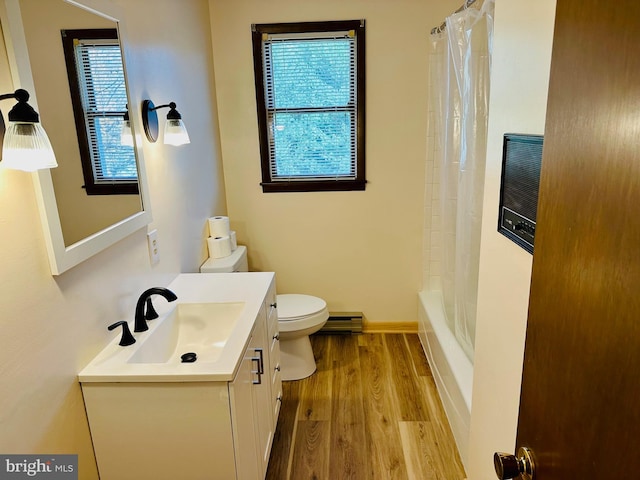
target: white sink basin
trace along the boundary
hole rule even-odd
[[[119,346],[120,331],[111,333],[113,339],[101,352],[96,355],[78,375],[79,382],[180,382],[225,381],[233,380],[248,345],[256,318],[264,314],[263,302],[275,274],[267,272],[252,273],[180,274],[167,287],[177,295],[178,300],[170,303],[161,298],[153,301],[160,318],[148,322],[148,331],[137,333],[133,331],[133,318],[128,319],[136,343],[126,346]],[[182,355],[193,352],[196,356],[195,362],[182,362]]]
[[[245,306],[245,302],[231,302],[229,303],[186,303],[178,304],[175,308],[149,336],[129,359],[128,363],[146,364],[153,363],[183,363],[181,358],[184,353],[196,353],[196,362],[213,362],[217,361],[225,346]]]

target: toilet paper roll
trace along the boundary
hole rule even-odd
[[[229,236],[230,232],[229,218],[225,216],[215,216],[208,219],[210,237],[222,237]]]
[[[229,236],[230,238],[231,246],[231,250],[234,251],[237,249],[237,242],[236,233],[235,231],[231,231]]]
[[[229,256],[232,252],[231,247],[231,241],[229,236],[223,236],[219,237],[211,237],[207,239],[209,253],[209,257],[214,259],[221,258]]]

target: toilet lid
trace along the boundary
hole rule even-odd
[[[320,298],[312,296],[299,294],[283,294],[281,295],[277,295],[277,300],[278,320],[285,321],[308,316],[315,314],[326,308],[326,302]]]

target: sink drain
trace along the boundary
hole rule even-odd
[[[196,353],[192,352],[189,352],[182,355],[181,356],[181,362],[184,363],[192,363],[196,361],[197,357]]]

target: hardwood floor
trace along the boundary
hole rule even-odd
[[[283,401],[266,478],[270,480],[365,480],[463,480],[465,474],[428,365],[416,334],[364,334],[360,335],[315,335],[311,337],[318,371],[307,379],[283,383]]]

